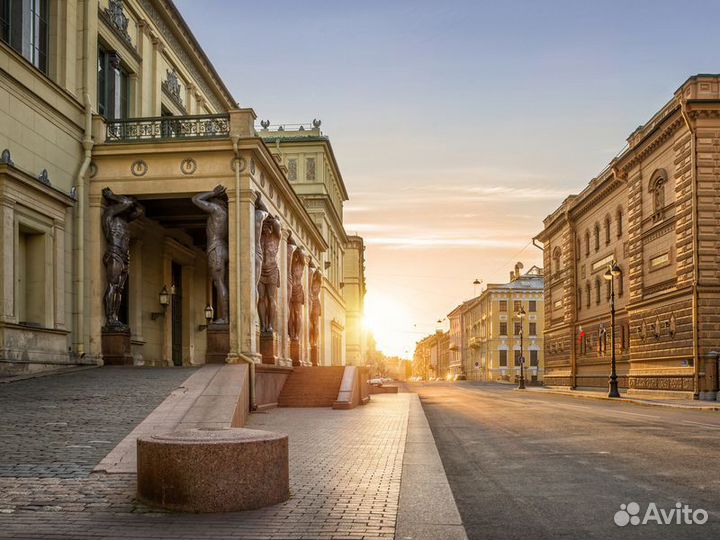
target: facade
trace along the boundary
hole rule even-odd
[[[541,383],[543,379],[544,365],[543,342],[544,305],[543,296],[543,270],[534,266],[521,275],[522,264],[518,263],[510,274],[510,282],[503,284],[489,284],[482,294],[467,304],[462,316],[465,338],[463,344],[466,377],[470,380],[516,382],[519,376],[521,356],[525,358],[525,376],[527,381]],[[522,308],[526,316],[519,317]]]
[[[459,305],[448,314],[447,318],[449,322],[448,341],[449,356],[448,359],[448,367],[451,377],[465,375],[465,370],[467,351],[464,346],[466,333],[464,319],[464,315],[476,299],[472,299]]]
[[[330,365],[345,365],[346,347],[346,303],[343,296],[344,280],[343,276],[345,251],[348,240],[343,224],[343,203],[348,200],[348,195],[328,137],[322,134],[319,120],[314,120],[310,126],[301,125],[295,126],[282,125],[270,129],[270,124],[264,122],[259,134],[286,169],[288,180],[323,237],[328,247],[321,260],[321,269],[323,276],[321,300],[324,323],[320,331],[320,338],[325,355],[321,355]]]
[[[366,288],[365,273],[365,246],[361,236],[350,235],[346,246],[344,258],[344,278],[342,290],[346,309],[346,361],[348,365],[365,366],[367,359],[367,336],[363,321],[364,307],[364,300]]]
[[[450,360],[450,333],[439,330],[435,333],[430,335],[417,342],[413,358],[412,371],[414,376],[419,376],[426,380],[438,378],[443,379],[447,378],[450,373],[450,368],[449,364]]]
[[[622,273],[614,280],[616,318],[615,331],[619,384],[628,394],[661,393],[671,396],[716,399],[718,389],[717,356],[720,328],[715,320],[720,303],[720,238],[718,227],[718,170],[715,166],[720,122],[720,76],[700,75],[689,78],[666,105],[628,137],[627,148],[578,195],[569,196],[556,211],[545,219],[543,232],[537,238],[544,243],[545,295],[548,306],[545,313],[546,384],[569,387],[607,387],[612,353],[610,319],[611,282],[603,278],[610,262],[616,261]]]
[[[0,37],[0,174],[1,242],[3,258],[0,286],[3,302],[0,317],[0,373],[17,373],[70,364],[109,362],[161,365],[192,365],[207,362],[213,346],[221,348],[221,358],[231,362],[291,364],[289,318],[293,303],[290,264],[295,249],[305,253],[298,293],[302,298],[302,334],[295,342],[297,363],[309,363],[315,335],[310,332],[313,277],[322,281],[318,363],[344,363],[344,302],[341,293],[345,237],[338,218],[347,196],[335,163],[325,161],[326,150],[319,151],[316,174],[325,183],[330,165],[335,179],[326,183],[329,215],[312,211],[303,190],[296,191],[287,168],[255,129],[255,112],[238,106],[170,0],[89,0],[85,2],[19,1]],[[227,223],[226,285],[229,310],[227,320],[218,322],[220,292],[208,269],[208,255],[217,245],[206,233],[207,214],[192,199],[220,187]],[[257,306],[261,282],[259,259],[276,263],[277,277],[268,278],[278,292],[270,328],[262,331]],[[120,197],[129,197],[137,211],[129,223],[108,231],[101,226]],[[107,306],[121,298],[108,295],[111,273],[117,272],[124,271],[122,301],[116,308],[118,328],[130,328],[110,336]],[[260,229],[272,215],[278,231],[266,248]],[[129,255],[109,241],[110,235],[129,245]]]

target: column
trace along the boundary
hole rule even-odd
[[[289,268],[291,256],[290,256],[288,240],[291,232],[287,229],[283,229],[279,249],[278,263],[280,270],[280,285],[278,299],[277,321],[276,330],[278,334],[279,347],[278,349],[279,363],[290,365],[289,339],[288,332],[289,304],[290,291],[289,286],[290,268]]]
[[[0,293],[2,297],[2,311],[0,314],[0,319],[4,322],[9,322],[16,323],[15,312],[15,296],[14,292],[15,276],[15,241],[14,212],[15,202],[4,198],[0,203],[0,228],[2,261],[0,264]]]
[[[54,328],[64,330],[66,326],[65,323],[65,236],[64,221],[54,220],[53,227],[53,263],[55,275],[53,277],[54,284],[53,291],[53,295],[54,299],[53,303],[54,309],[53,320]]]
[[[103,300],[105,285],[105,270],[102,262],[105,242],[102,234],[102,196],[98,193],[89,195],[88,224],[86,228],[89,232],[89,241],[85,251],[89,262],[89,271],[85,272],[89,279],[90,286],[89,295],[89,307],[85,328],[89,335],[88,353],[96,358],[101,358],[101,331],[104,323]]]

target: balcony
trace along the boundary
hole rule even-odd
[[[482,341],[480,337],[474,336],[476,337],[473,337],[469,338],[468,346],[471,348],[480,348],[481,344]]]
[[[114,120],[106,120],[105,143],[128,143],[178,141],[227,138],[230,133],[230,114],[221,114],[182,116],[171,116]]]

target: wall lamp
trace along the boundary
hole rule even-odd
[[[162,312],[150,312],[151,320],[155,320],[161,317],[165,316],[168,306],[170,302],[170,294],[164,285],[162,289],[159,293],[159,302],[162,308]]]
[[[207,329],[209,324],[211,323],[214,318],[214,308],[210,305],[208,304],[205,309],[204,312],[205,317],[206,321],[206,324],[198,326],[198,330],[202,331]]]

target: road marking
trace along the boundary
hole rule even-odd
[[[709,424],[698,422],[688,420],[684,420],[684,423],[687,423],[701,426],[713,429],[720,429],[720,425],[713,424]]]

